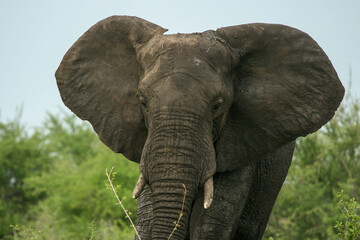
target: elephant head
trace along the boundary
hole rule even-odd
[[[165,29],[137,17],[123,16],[113,16],[99,22],[88,30],[66,53],[56,73],[57,82],[63,102],[82,119],[90,122],[102,141],[115,152],[121,153],[132,161],[140,163],[141,176],[134,194],[139,195],[144,184],[149,183],[154,204],[153,239],[166,239],[174,227],[173,222],[178,219],[183,197],[183,183],[188,189],[180,228],[174,234],[173,239],[184,239],[193,202],[199,188],[205,187],[204,207],[209,207],[212,199],[212,177],[215,172],[229,171],[245,167],[298,137],[314,132],[332,118],[343,97],[344,90],[332,65],[325,53],[311,37],[296,29],[281,25],[259,23],[227,27],[201,33],[164,35]]]

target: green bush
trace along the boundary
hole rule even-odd
[[[1,219],[0,238],[10,238],[16,235],[18,239],[27,238],[35,232],[38,239],[120,239],[133,238],[134,235],[124,214],[117,204],[112,192],[106,189],[107,180],[104,169],[113,167],[118,173],[114,183],[121,186],[119,193],[119,197],[130,196],[123,201],[128,210],[133,213],[134,220],[136,216],[136,201],[132,200],[132,191],[139,175],[138,165],[127,160],[120,154],[115,154],[100,142],[89,125],[78,122],[74,116],[57,116],[49,115],[42,127],[34,130],[33,134],[28,134],[18,120],[0,125],[0,176],[1,184],[0,207]],[[10,224],[18,228],[9,228]]]
[[[360,239],[360,204],[353,198],[349,199],[348,197],[344,196],[344,192],[342,191],[338,193],[339,202],[338,203],[339,208],[343,214],[343,220],[341,221],[336,221],[335,226],[334,226],[337,231],[337,235],[339,239],[352,240]]]

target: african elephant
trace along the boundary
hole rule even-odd
[[[112,16],[97,23],[75,42],[65,55],[56,73],[57,82],[63,102],[79,117],[90,122],[101,140],[114,151],[139,164],[141,175],[134,191],[134,197],[139,197],[137,227],[142,239],[168,239],[184,203],[180,225],[172,235],[172,239],[261,239],[277,195],[285,179],[292,157],[295,139],[316,131],[332,118],[344,95],[344,89],[328,57],[312,38],[299,30],[283,25],[258,23],[233,26],[192,34],[164,34],[167,30],[140,18],[128,16]],[[184,188],[184,184],[187,192],[183,203]]]

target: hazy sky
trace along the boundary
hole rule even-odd
[[[350,78],[349,69],[352,68],[352,83],[351,92],[360,97],[360,0],[300,0],[296,1],[286,0],[247,1],[207,0],[166,1],[148,0],[141,1],[133,0],[129,1],[113,0],[61,0],[56,1],[44,0],[0,0],[0,117],[1,121],[14,119],[16,107],[23,105],[22,121],[30,127],[39,125],[45,118],[46,112],[58,113],[61,108],[67,111],[60,98],[57,88],[54,74],[63,56],[68,49],[87,29],[100,20],[112,15],[130,15],[140,17],[170,30],[168,33],[183,33],[200,32],[221,27],[254,22],[279,23],[295,27],[307,33],[315,39],[328,55],[345,87],[349,91],[348,83]]]

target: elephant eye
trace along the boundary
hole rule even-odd
[[[146,107],[146,103],[145,99],[142,95],[138,95],[138,97],[140,104],[144,107]]]
[[[225,101],[221,98],[218,98],[213,107],[213,115],[216,116],[218,114],[219,110],[224,102]]]

